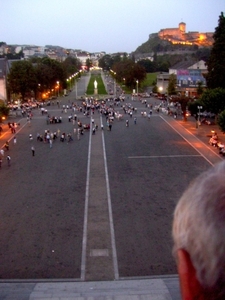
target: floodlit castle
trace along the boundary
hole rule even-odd
[[[171,28],[161,29],[158,33],[159,38],[170,41],[174,44],[194,45],[195,44],[199,46],[211,46],[213,43],[213,34],[212,32],[202,33],[195,31],[186,33],[186,23],[182,22],[181,21],[178,28]]]

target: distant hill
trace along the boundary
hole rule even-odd
[[[184,61],[193,61],[195,62],[201,60],[207,61],[211,51],[211,47],[205,47],[196,45],[190,45],[174,44],[167,40],[160,39],[157,33],[149,34],[149,40],[144,43],[137,48],[132,54],[137,60],[145,59],[147,57],[155,57],[155,55],[159,58],[156,60],[165,61],[171,66],[179,62]]]
[[[165,40],[163,40],[159,38],[157,33],[155,33],[150,35],[148,41],[147,41],[137,48],[134,52],[135,53],[149,53],[153,52],[156,53],[160,52],[183,51],[192,51],[196,52],[198,50],[198,46],[196,45],[191,45],[173,44],[172,42]]]

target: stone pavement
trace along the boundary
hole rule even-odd
[[[90,281],[74,281],[70,279],[66,280],[0,280],[0,299],[13,300],[21,300],[54,299],[95,300],[174,300],[182,299],[180,297],[178,277],[176,275],[172,276],[158,276],[146,278],[138,278],[127,279]],[[5,141],[12,137],[12,135],[7,133],[8,129],[8,125],[4,123],[3,130],[3,135],[1,138],[1,147]],[[93,140],[95,141],[93,145],[96,143],[101,145],[100,141],[101,135],[96,135]],[[99,169],[99,164],[98,159],[91,159],[97,164],[91,167]],[[26,118],[21,120],[20,128],[26,124]],[[91,153],[98,157],[99,151],[96,147],[96,153]],[[9,120],[13,122],[14,118]]]
[[[88,282],[68,280],[17,280],[0,280],[0,299],[12,300],[27,299],[33,300],[42,299],[52,299],[97,300],[177,300],[181,299],[179,289],[179,283],[178,278],[175,274],[174,276],[161,276],[145,278],[122,279],[111,281],[88,281]],[[180,125],[182,131],[185,132],[185,137],[193,135],[207,144],[208,139],[207,135],[211,129],[216,130],[221,140],[225,139],[223,134],[222,134],[215,125],[209,126],[205,125],[197,129],[193,120],[186,122],[179,120],[175,120],[171,117],[165,116],[166,120],[175,127],[176,123]],[[1,140],[7,139],[7,136],[3,136]],[[4,125],[6,130],[7,126],[8,125]],[[212,151],[217,150],[212,148]],[[26,122],[25,118],[23,121]]]
[[[67,300],[140,300],[180,300],[178,277],[174,276],[169,276],[162,278],[158,277],[156,278],[148,279],[108,281],[90,282],[83,282],[61,281],[56,282],[52,281],[33,282],[31,281],[22,281],[0,282],[0,299],[9,300],[38,300],[42,299]]]
[[[178,278],[175,274],[174,276],[163,276],[144,278],[123,279],[108,281],[74,281],[69,279],[67,280],[14,280],[0,280],[0,299],[12,300],[27,299],[33,300],[42,299],[52,299],[97,300],[177,300],[181,299],[179,289],[179,283]],[[210,126],[204,125],[197,129],[194,120],[190,119],[187,123],[179,119],[175,121],[172,117],[161,115],[162,117],[177,130],[179,129],[185,138],[192,137],[196,138],[207,144],[208,140],[207,136],[211,130],[216,130],[221,141],[225,141],[225,137],[215,125]],[[212,147],[207,145],[207,148],[209,148],[217,154],[217,150]],[[1,137],[1,142],[8,139],[7,135]],[[7,128],[7,124],[4,124],[4,133]],[[26,123],[25,117],[22,122]],[[20,124],[21,128],[24,124]]]

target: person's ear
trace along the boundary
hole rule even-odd
[[[180,286],[182,298],[184,300],[202,299],[201,298],[201,294],[202,288],[196,276],[196,271],[193,265],[189,254],[186,250],[182,249],[177,250],[178,264],[178,271],[180,282]]]

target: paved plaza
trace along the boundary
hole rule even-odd
[[[131,117],[123,113],[121,105],[114,108],[124,115],[121,120],[114,119],[111,132],[107,127],[105,116],[95,111],[92,117],[98,126],[95,134],[90,130],[85,130],[83,135],[77,137],[77,123],[69,122],[68,117],[72,111],[62,112],[62,105],[70,105],[74,102],[81,105],[81,101],[75,100],[75,90],[69,96],[60,99],[60,107],[52,104],[46,108],[51,116],[62,116],[62,123],[47,124],[46,115],[42,115],[40,109],[34,109],[30,125],[25,118],[11,116],[11,120],[21,123],[16,132],[17,142],[13,144],[13,136],[6,126],[0,140],[0,147],[9,139],[9,153],[11,157],[10,167],[4,158],[0,172],[1,193],[0,261],[2,282],[20,280],[38,280],[57,280],[78,282],[102,282],[136,280],[148,280],[153,277],[168,289],[169,285],[160,278],[174,278],[177,285],[176,268],[172,252],[171,226],[174,208],[180,196],[191,180],[214,164],[222,159],[213,148],[207,145],[206,132],[210,127],[197,129],[190,122],[187,126],[181,119],[176,120],[153,110],[151,118],[144,117],[142,112],[150,109],[140,101],[126,99],[124,104],[129,103],[137,109]],[[61,142],[58,137],[50,148],[49,144],[35,140],[37,133],[43,134],[45,130],[69,134],[74,138],[71,142]],[[77,117],[83,124],[91,124],[90,117],[85,116],[82,112],[76,111]],[[82,94],[88,79],[82,79],[79,87]],[[33,281],[27,291],[28,295],[37,286]],[[146,101],[154,105],[158,100],[151,98]],[[35,156],[32,156],[31,146],[35,147]],[[154,298],[157,299],[174,299],[170,292],[170,298]],[[130,127],[125,126],[128,118]],[[28,139],[31,133],[34,140]],[[136,125],[133,117],[137,118]]]

